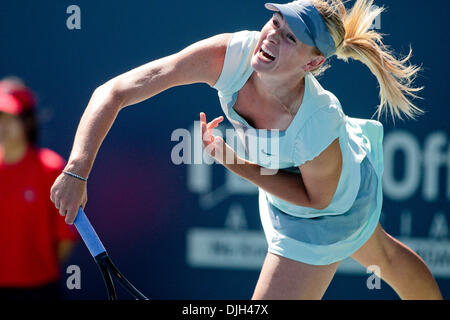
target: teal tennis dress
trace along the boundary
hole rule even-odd
[[[280,199],[260,188],[259,193],[259,205],[261,221],[268,244],[269,252],[304,263],[315,265],[327,265],[349,257],[369,239],[378,224],[382,206],[383,142],[383,126],[379,121],[352,118],[345,115],[338,99],[330,92],[323,89],[315,77],[308,72],[305,77],[305,89],[302,104],[288,128],[283,131],[271,131],[254,128],[233,109],[239,92],[254,71],[250,64],[251,58],[259,39],[259,31],[245,31],[235,32],[229,41],[221,74],[215,85],[223,111],[237,132],[242,148],[237,152],[241,156],[268,169],[286,170],[296,174],[301,174],[298,166],[316,157],[330,145],[335,139],[339,138],[343,161],[342,170],[337,189],[330,205],[322,210],[299,206]],[[261,149],[265,157],[259,157]],[[250,146],[257,145],[256,149]]]

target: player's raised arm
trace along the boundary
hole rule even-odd
[[[196,83],[205,83],[213,86],[219,77],[222,69],[227,45],[232,34],[220,34],[193,44],[177,53],[149,63],[121,75],[111,80],[109,85],[120,102],[122,107],[128,106],[145,100],[171,87]]]
[[[227,45],[231,34],[220,34],[193,44],[175,54],[156,60],[113,78],[95,90],[84,112],[76,132],[74,143],[68,162],[63,172],[56,180],[51,189],[51,198],[62,215],[66,215],[66,222],[71,224],[74,220],[79,207],[84,207],[87,201],[86,179],[89,175],[98,151],[104,139],[121,109],[145,100],[169,88],[182,85],[197,83],[205,83],[213,86],[219,77],[222,69]]]

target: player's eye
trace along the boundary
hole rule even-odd
[[[288,34],[287,36],[289,40],[293,42],[294,43],[296,43],[296,39],[295,38],[292,34]]]
[[[273,25],[278,28],[280,25],[278,21],[278,19],[277,21],[274,17],[273,21]]]

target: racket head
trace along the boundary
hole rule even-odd
[[[108,298],[110,300],[117,300],[117,295],[112,278],[110,273],[109,268],[107,261],[110,260],[107,254],[103,253],[95,257],[95,260],[100,270],[106,287]]]
[[[105,263],[108,265],[108,269],[121,285],[123,287],[136,299],[139,300],[149,300],[146,296],[141,293],[138,289],[134,287],[118,269],[113,263],[111,259],[108,257],[109,258],[105,259]]]
[[[106,287],[109,299],[112,300],[117,300],[117,296],[113,281],[113,276],[117,280],[122,287],[128,291],[135,299],[140,300],[147,300],[149,299],[145,296],[129,282],[113,263],[111,259],[105,251],[94,258],[101,271]]]
[[[121,285],[134,297],[139,300],[148,300],[144,295],[131,284],[115,266],[112,262],[99,238],[86,215],[80,206],[74,223],[77,229],[99,268],[100,270],[106,287],[109,300],[117,300],[117,295],[112,278],[111,272]]]

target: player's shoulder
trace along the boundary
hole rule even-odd
[[[211,63],[215,65],[222,65],[225,58],[226,53],[229,42],[232,37],[233,33],[222,33],[210,37],[199,42],[199,45],[201,42],[206,50],[201,50],[206,52]]]
[[[224,50],[224,54],[220,70],[220,76],[212,87],[219,91],[220,91],[222,96],[225,96],[233,94],[240,89],[245,83],[253,70],[251,67],[251,59],[254,51],[259,41],[260,35],[259,31],[242,30],[230,34],[226,48]]]
[[[65,164],[65,160],[57,153],[47,148],[42,148],[38,149],[38,157],[41,164],[46,168],[50,170],[61,170],[64,168]]]

